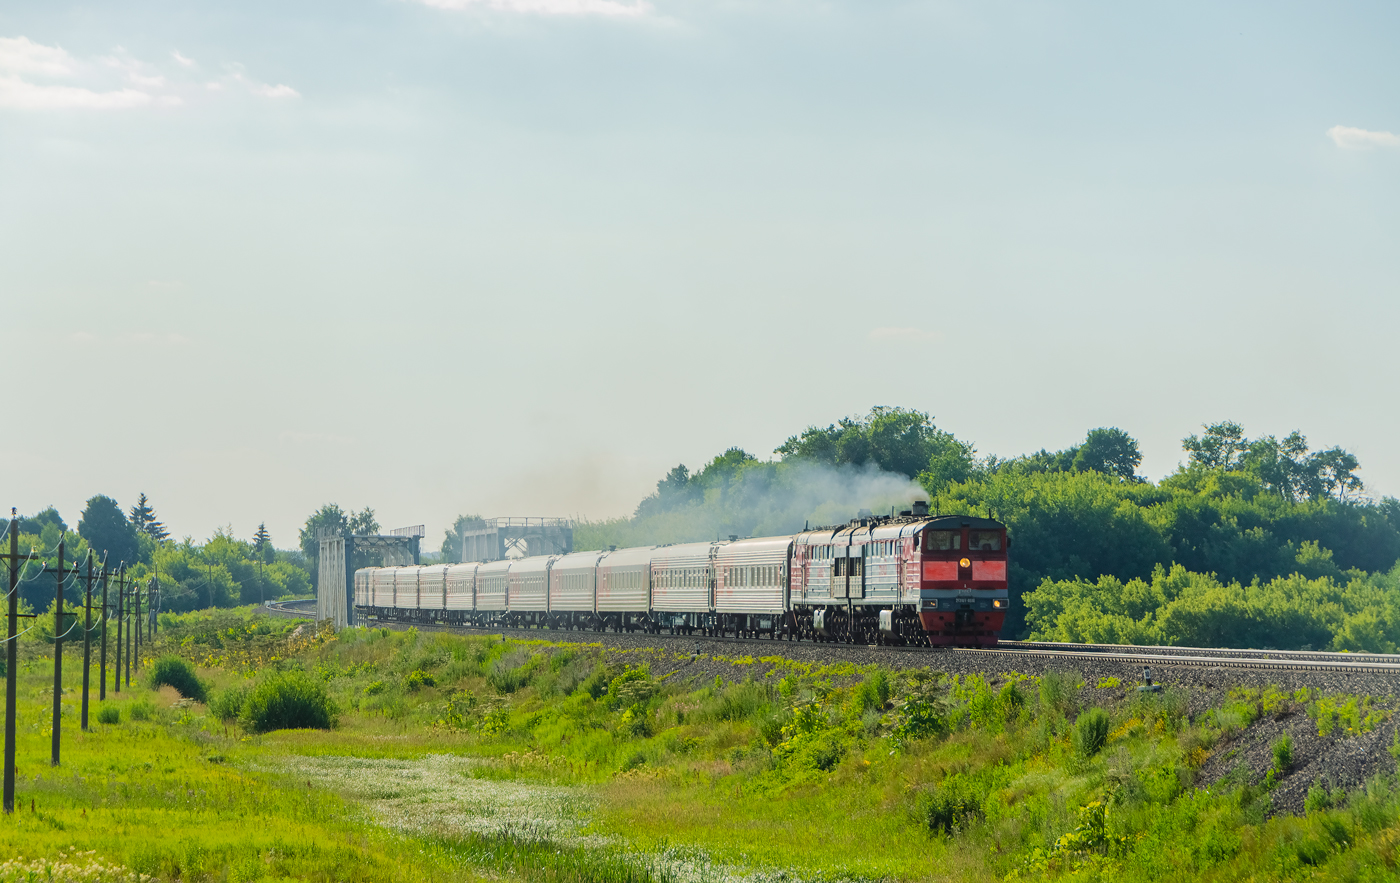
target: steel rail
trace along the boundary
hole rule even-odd
[[[1247,657],[1224,655],[1190,655],[1104,652],[1100,651],[999,648],[951,648],[954,652],[1006,658],[1028,658],[1069,659],[1081,661],[1112,661],[1136,664],[1179,665],[1199,667],[1265,669],[1299,671],[1380,672],[1400,672],[1400,662],[1383,662],[1301,659],[1273,659],[1259,656]]]
[[[1209,656],[1263,659],[1372,662],[1400,664],[1400,654],[1388,654],[1260,649],[1216,648],[1178,646],[1102,644],[1081,644],[1064,642],[1023,641],[1001,640],[997,647],[1016,650],[1047,650],[1071,652],[1145,654],[1168,656]]]
[[[969,648],[865,645],[836,642],[801,642],[812,647],[879,649],[908,653],[961,653],[1009,659],[1051,659],[1220,668],[1310,671],[1400,673],[1400,655],[1331,653],[1311,651],[1259,651],[1224,648],[1153,647],[1005,641],[995,648]],[[601,638],[613,633],[541,628],[481,628],[429,622],[409,623],[385,622],[381,625],[411,626],[430,631],[454,631],[487,634],[509,634],[539,639],[550,637],[589,640],[591,635]],[[648,637],[669,642],[713,642],[757,645],[774,647],[789,643],[770,639],[659,634]],[[285,605],[303,602],[276,602],[268,608],[301,617],[312,618],[315,613]]]

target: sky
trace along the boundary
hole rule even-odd
[[[425,523],[433,546],[456,515],[627,515],[671,465],[698,466],[732,445],[765,457],[789,435],[885,404],[917,408],[988,455],[1075,445],[1090,427],[1121,426],[1141,441],[1146,476],[1169,474],[1183,458],[1180,440],[1207,422],[1238,419],[1250,437],[1301,429],[1315,446],[1355,451],[1371,494],[1400,494],[1397,330],[1400,326],[1400,6],[1389,3],[802,2],[798,0],[388,0],[80,3],[19,1],[0,6],[0,337],[11,393],[0,443],[0,503],[29,513],[53,503],[73,525],[87,497],[104,492],[128,507],[144,491],[174,534],[202,539],[223,525],[246,538],[263,521],[283,548],[320,504],[374,508],[385,528]]]

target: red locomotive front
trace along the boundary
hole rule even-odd
[[[919,618],[931,645],[995,646],[1009,606],[1007,575],[1007,541],[1005,525],[992,519],[967,516],[936,516],[924,524],[918,536],[916,554],[919,577]]]

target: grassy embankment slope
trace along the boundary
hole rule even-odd
[[[162,641],[199,665],[213,696],[210,706],[169,707],[176,697],[136,686],[117,703],[121,720],[80,735],[71,716],[62,768],[49,769],[44,664],[28,664],[22,681],[20,814],[0,823],[0,850],[32,861],[80,851],[166,879],[451,880],[482,874],[537,879],[541,852],[567,856],[550,866],[555,879],[616,879],[649,854],[655,879],[706,879],[719,867],[788,871],[807,878],[962,879],[1396,879],[1400,855],[1400,797],[1392,774],[1350,794],[1315,791],[1306,817],[1270,817],[1269,788],[1291,765],[1280,745],[1276,772],[1260,782],[1243,771],[1198,789],[1199,768],[1261,717],[1310,712],[1320,725],[1367,729],[1385,720],[1385,711],[1324,713],[1348,705],[1307,694],[1236,692],[1226,706],[1189,715],[1190,697],[1178,691],[1144,695],[1052,677],[946,678],[929,671],[798,665],[774,659],[694,660],[661,650],[621,655],[596,647],[364,630],[286,640],[282,623],[222,613],[171,620]],[[326,689],[340,711],[336,729],[252,734],[208,710],[235,716],[240,692],[281,669],[299,670]],[[496,819],[477,807],[493,784],[563,800],[570,808],[534,822],[529,813]],[[433,773],[441,778],[438,798],[417,787]]]

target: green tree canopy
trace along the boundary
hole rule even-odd
[[[459,515],[451,527],[445,530],[445,534],[440,549],[442,561],[446,563],[462,561],[461,538],[461,531],[483,526],[486,522],[480,515],[472,515]]]
[[[1297,429],[1281,440],[1271,435],[1254,440],[1245,437],[1243,427],[1234,420],[1204,426],[1202,436],[1192,435],[1183,440],[1183,447],[1190,455],[1189,468],[1215,472],[1244,472],[1257,477],[1266,488],[1289,500],[1331,498],[1346,499],[1364,490],[1364,484],[1356,473],[1361,466],[1355,455],[1339,447],[1312,452],[1305,436]]]
[[[20,535],[26,534],[41,535],[46,525],[53,525],[61,532],[67,531],[68,527],[54,506],[50,505],[33,516],[20,516],[19,521]]]
[[[1128,480],[1137,480],[1136,470],[1142,459],[1137,440],[1124,431],[1115,427],[1103,427],[1089,431],[1085,441],[1077,450],[1072,461],[1072,470],[1077,471],[1094,471]]]
[[[882,470],[914,478],[925,472],[952,480],[963,480],[975,467],[973,447],[938,429],[928,413],[904,408],[876,406],[864,418],[845,418],[825,428],[813,426],[788,439],[773,452],[786,459],[795,458],[836,466],[861,466],[872,464]]]
[[[127,520],[117,502],[108,496],[98,494],[88,500],[78,525],[78,532],[88,543],[100,560],[104,554],[110,565],[115,566],[123,562],[131,566],[138,562],[140,548],[135,527]]]
[[[163,541],[169,537],[169,533],[161,522],[157,518],[154,510],[149,504],[147,497],[144,493],[140,493],[136,504],[130,510],[129,519],[136,530],[149,536],[158,541]]]
[[[265,563],[269,563],[275,559],[275,550],[272,545],[269,533],[266,528],[265,523],[260,523],[253,537],[252,546],[253,556]]]

